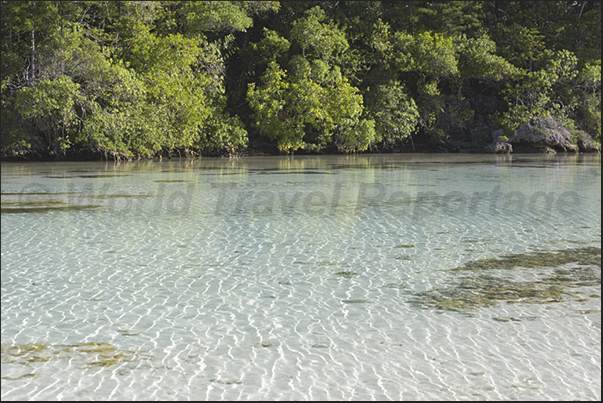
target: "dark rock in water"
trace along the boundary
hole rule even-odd
[[[493,142],[486,147],[485,151],[493,153],[508,153],[512,152],[531,153],[581,152],[600,152],[600,146],[585,132],[572,132],[561,123],[551,118],[541,117],[520,125],[514,135],[506,138],[502,130],[496,130],[492,132]]]
[[[600,154],[601,149],[599,145],[587,134],[583,132],[580,132],[577,137],[577,143],[580,152],[599,152]]]
[[[486,152],[498,154],[511,153],[513,152],[513,148],[511,144],[507,142],[503,135],[503,130],[497,130],[493,132],[494,142],[486,147]]]
[[[560,123],[550,118],[538,118],[529,123],[520,125],[515,134],[510,140],[511,143],[516,143],[529,150],[530,148],[536,151],[549,152],[553,151],[574,152],[578,152],[578,146],[571,142],[572,137],[572,133]]]

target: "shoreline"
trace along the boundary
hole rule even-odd
[[[264,157],[327,156],[366,155],[388,155],[405,154],[409,155],[422,154],[442,155],[451,154],[474,155],[594,155],[601,155],[600,147],[583,151],[572,150],[563,152],[547,149],[542,151],[522,150],[501,153],[484,151],[480,152],[470,151],[439,150],[435,151],[420,150],[416,151],[370,151],[349,153],[326,152],[322,153],[312,152],[294,152],[288,153],[264,151],[254,151],[224,155],[206,154],[188,150],[181,152],[160,152],[150,156],[130,156],[114,152],[105,155],[89,152],[79,152],[63,156],[49,155],[43,155],[36,153],[0,157],[0,162],[111,162],[118,162],[155,161],[186,159],[221,158],[231,159],[236,158]],[[88,154],[88,158],[83,154]]]

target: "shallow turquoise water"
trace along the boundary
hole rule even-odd
[[[212,159],[130,163],[56,163],[2,164],[1,274],[2,280],[2,400],[37,399],[354,399],[475,399],[600,399],[601,381],[600,263],[567,262],[554,267],[523,267],[479,273],[451,270],[480,259],[501,258],[510,254],[551,253],[601,247],[601,175],[600,156],[365,155],[357,156]],[[506,284],[533,284],[579,270],[584,275],[556,298],[528,295],[488,300],[489,304],[445,307],[424,302],[426,295],[482,296],[483,289],[465,284],[505,279]]]

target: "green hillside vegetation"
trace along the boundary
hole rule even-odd
[[[578,137],[587,135],[601,144],[601,1],[291,1],[283,2],[259,1],[83,1],[61,2],[35,1],[1,1],[1,154],[3,159],[128,159],[158,156],[235,155],[250,153],[330,153],[406,151],[458,151],[458,141],[482,147],[492,142],[494,131],[503,140],[511,137],[521,125],[548,118]]]

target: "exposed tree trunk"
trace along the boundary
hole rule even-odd
[[[33,81],[35,77],[35,24],[33,19],[35,15],[35,2],[32,2],[31,6],[32,10],[32,18],[31,41],[31,47],[30,66],[28,78],[28,86],[33,86]]]
[[[35,72],[34,74],[35,68],[35,31],[33,28],[31,31],[31,50],[30,63],[29,86],[31,86],[35,77]]]
[[[589,1],[584,1],[581,8],[579,16],[579,19],[581,19],[585,7],[588,2]]]

